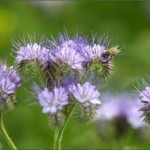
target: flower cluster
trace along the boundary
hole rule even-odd
[[[86,37],[78,35],[71,37],[68,34],[64,35],[60,34],[57,40],[53,38],[50,40],[46,38],[39,42],[29,37],[29,43],[22,40],[18,43],[14,42],[15,51],[15,63],[17,71],[14,67],[7,68],[5,64],[0,66],[0,108],[1,122],[2,120],[2,113],[5,109],[9,109],[13,108],[16,101],[16,91],[21,85],[21,78],[23,82],[25,77],[32,79],[34,95],[42,109],[42,112],[48,114],[51,119],[51,123],[55,126],[54,149],[56,149],[56,144],[60,150],[63,133],[69,118],[73,112],[75,118],[78,123],[82,123],[91,120],[97,115],[99,120],[113,120],[117,125],[118,121],[122,131],[122,125],[130,125],[134,128],[138,128],[143,127],[143,116],[146,122],[150,123],[150,85],[146,86],[145,90],[140,92],[141,104],[137,100],[131,100],[134,98],[129,96],[127,93],[118,97],[113,97],[107,93],[102,105],[99,107],[101,103],[100,97],[101,97],[100,87],[103,80],[110,76],[113,69],[113,58],[120,53],[118,46],[111,46],[107,45],[107,38],[103,40],[100,38],[96,39],[95,36],[91,41]],[[37,83],[42,83],[39,87]],[[140,104],[144,105],[142,108]],[[15,146],[11,146],[15,149]],[[8,143],[13,143],[9,141]],[[140,112],[143,111],[143,114]]]
[[[141,118],[142,114],[139,110],[140,110],[141,106],[141,105],[138,100],[138,98],[133,95],[127,93],[121,94],[122,95],[116,97],[111,95],[107,93],[106,96],[102,97],[104,98],[103,101],[102,106],[98,109],[97,113],[98,117],[98,119],[103,120],[110,120],[117,119],[124,122],[128,122],[133,128],[139,128],[144,126],[143,118]]]
[[[7,68],[5,64],[4,64],[0,66],[0,111],[2,111],[6,108],[12,108],[14,104],[16,101],[15,97],[15,93],[17,88],[20,87],[21,83],[20,84],[21,80],[18,74],[13,67]]]
[[[64,38],[61,34],[61,36],[59,39],[59,43],[54,42],[54,41],[50,43],[53,43],[53,60],[56,64],[58,61],[58,60],[68,65],[68,67],[69,67],[75,70],[85,70],[90,69],[86,67],[90,67],[91,64],[96,61],[96,62],[101,63],[101,65],[107,64],[111,63],[112,57],[118,54],[119,52],[118,48],[117,50],[117,45],[116,47],[112,47],[109,49],[107,49],[107,45],[101,45],[101,43],[94,43],[89,41],[85,38],[79,36],[75,36],[75,37],[71,39],[67,36],[68,37],[64,36]],[[109,72],[111,70],[106,70],[106,73],[107,71]],[[113,69],[108,67],[107,69]],[[105,74],[107,75],[109,74]]]
[[[43,79],[44,85],[42,89],[34,87],[36,94],[38,100],[43,109],[43,113],[47,113],[55,119],[55,120],[59,120],[58,116],[67,116],[70,111],[79,107],[80,112],[78,116],[79,120],[82,118],[90,118],[90,116],[93,116],[98,105],[101,104],[100,99],[99,85],[101,78],[109,75],[112,68],[112,58],[118,54],[119,50],[115,47],[108,48],[107,46],[99,42],[90,42],[87,38],[77,35],[73,37],[69,37],[68,34],[64,36],[61,33],[58,40],[49,40],[42,42],[47,44],[27,43],[18,44],[15,58],[18,65],[23,71],[25,67],[29,62],[34,62],[34,65],[38,65],[39,72],[40,72]],[[94,81],[97,75],[98,80]]]

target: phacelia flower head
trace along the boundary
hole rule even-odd
[[[100,100],[99,97],[100,99],[100,94],[98,90],[97,90],[95,86],[88,82],[87,82],[82,85],[78,83],[79,84],[70,86],[70,92],[79,103],[83,104],[84,107],[88,107],[91,103],[93,105],[97,105],[101,104]]]
[[[110,75],[113,69],[113,67],[112,58],[120,53],[118,46],[108,48],[108,45],[105,44],[101,42],[95,42],[93,38],[93,42],[89,42],[82,46],[81,50],[80,48],[80,53],[84,59],[83,65],[85,69],[92,70],[92,72],[95,67],[95,63],[98,67],[100,71],[94,70],[96,72],[99,74],[100,74],[105,77],[106,76]]]
[[[56,57],[53,57],[53,61],[56,62],[58,60],[59,60],[64,63],[68,65],[71,68],[75,70],[79,70],[83,69],[83,66],[82,66],[84,59],[80,53],[79,50],[82,46],[85,43],[79,39],[81,38],[78,39],[77,37],[75,38],[64,37],[61,35],[59,39],[59,43],[55,43],[54,46],[54,56]]]
[[[12,106],[13,104],[13,102],[14,98],[12,101],[12,98],[15,94],[17,88],[21,86],[20,79],[19,75],[17,73],[13,67],[7,68],[5,64],[4,63],[1,67],[0,65],[0,109],[1,111],[7,107],[11,105]]]
[[[85,58],[87,62],[93,61],[97,59],[98,60],[103,63],[107,63],[107,62],[111,61],[112,56],[113,56],[117,55],[120,51],[116,48],[118,47],[113,47],[109,49],[105,49],[107,48],[103,45],[98,44],[94,43],[94,44],[84,46],[83,48],[82,46],[82,54]]]
[[[66,104],[67,106],[69,102],[68,99],[68,94],[65,89],[66,88],[61,87],[57,88],[56,86],[52,91],[50,91],[46,88],[42,91],[41,91],[38,93],[37,93],[40,105],[43,107],[43,113],[48,113],[52,115],[56,114],[60,109],[61,111]]]
[[[42,45],[40,45],[36,43],[29,43],[24,45],[23,45],[19,47],[17,53],[16,60],[19,64],[22,61],[29,61],[34,60],[36,59],[40,61],[44,61],[48,59],[49,51],[49,49],[48,49]]]
[[[98,119],[103,120],[112,120],[116,118],[120,118],[120,120],[124,120],[124,121],[129,123],[133,128],[139,128],[144,126],[143,119],[141,117],[142,113],[139,111],[141,106],[141,105],[135,96],[132,96],[126,93],[127,94],[121,94],[120,96],[116,97],[113,96],[108,93],[106,93],[106,95],[104,97],[103,102],[101,106],[98,110],[97,112],[98,116]]]
[[[102,43],[93,41],[93,42],[82,36],[76,36],[72,37],[72,38],[67,35],[66,36],[60,35],[58,42],[57,42],[53,39],[54,40],[50,41],[51,46],[50,49],[52,49],[52,53],[50,56],[51,64],[58,64],[54,66],[63,66],[63,64],[67,64],[66,67],[68,67],[76,71],[82,75],[85,72],[90,71],[91,68],[93,68],[93,64],[96,63],[100,66],[101,74],[102,75],[106,76],[111,73],[113,66],[111,61],[113,56],[117,55],[119,52],[119,51],[116,46],[109,49],[107,49],[106,45]]]
[[[71,68],[77,70],[75,69],[79,70],[82,69],[82,63],[84,59],[83,58],[78,51],[75,49],[74,44],[76,44],[72,41],[65,41],[65,43],[64,43],[58,47],[57,52],[55,54],[56,59],[58,59],[67,64],[68,64],[69,68],[70,66]],[[72,45],[70,44],[71,42],[72,44]]]

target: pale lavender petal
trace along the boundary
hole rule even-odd
[[[46,113],[50,112],[51,115],[52,113],[52,115],[56,113],[59,110],[63,108],[63,106],[68,105],[69,103],[68,98],[68,94],[66,90],[64,88],[60,87],[61,88],[53,87],[55,88],[51,91],[50,91],[46,88],[45,87],[44,91],[39,91],[41,92],[37,93],[40,105],[43,107],[43,112]]]
[[[85,106],[88,105],[84,103],[90,103],[95,105],[100,104],[101,104],[100,100],[99,99],[100,95],[98,90],[97,90],[95,86],[92,85],[88,82],[86,82],[82,85],[79,84],[70,86],[69,90],[72,95],[74,96],[77,101],[81,103]],[[95,93],[94,95],[93,97],[93,93]]]

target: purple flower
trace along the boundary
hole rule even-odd
[[[17,88],[21,86],[20,80],[21,80],[19,76],[13,66],[9,68],[8,72],[10,79],[14,84],[15,82],[15,84]]]
[[[53,115],[54,114],[58,112],[58,111],[63,109],[63,105],[64,106],[69,104],[68,98],[68,94],[64,88],[62,87],[58,88],[56,87],[52,90],[54,91],[50,91],[46,88],[42,91],[39,92],[38,95],[39,102],[40,104],[43,108],[43,113],[49,113]]]
[[[104,46],[99,45],[95,44],[92,46],[87,46],[85,47],[85,51],[86,55],[90,58],[88,59],[95,60],[97,58],[101,58],[103,53],[106,51]]]
[[[83,104],[83,106],[88,107],[90,104],[97,105],[101,104],[100,99],[99,101],[100,94],[98,90],[97,90],[95,86],[94,86],[88,82],[84,83],[83,85],[79,84],[70,86],[69,92],[70,90],[70,92],[79,103]]]
[[[127,121],[133,128],[137,128],[142,127],[144,126],[143,119],[144,118],[141,118],[142,113],[139,111],[141,107],[141,105],[137,99],[137,98],[132,96],[130,97],[127,93],[125,94],[121,94],[120,96],[116,97],[113,96],[107,93],[106,92],[106,96],[105,94],[103,102],[101,106],[97,111],[98,117],[101,120],[111,120],[117,117],[123,118],[127,120]]]
[[[142,116],[141,118],[142,114],[139,110],[141,107],[141,103],[140,102],[136,100],[137,101],[132,101],[131,104],[130,108],[129,106],[130,109],[128,111],[128,117],[127,121],[131,124],[133,128],[137,128],[142,127],[145,125],[143,121],[143,117]]]
[[[0,79],[0,94],[2,98],[3,96],[3,94],[9,94],[7,95],[15,93],[16,87],[16,85],[12,82],[11,81],[9,77],[10,76],[1,76]]]
[[[17,52],[16,60],[19,64],[21,61],[28,61],[32,60],[37,59],[40,61],[44,61],[48,59],[49,53],[50,52],[49,49],[48,49],[45,47],[41,45],[39,45],[36,43],[29,43],[24,46],[19,47],[19,50]]]
[[[55,61],[59,60],[66,64],[68,64],[69,67],[76,70],[80,70],[84,67],[82,67],[82,62],[83,64],[84,59],[78,51],[78,43],[77,43],[74,41],[70,39],[60,43],[56,48],[56,50],[54,54],[55,58],[55,59],[52,60]]]
[[[66,64],[71,68],[75,70],[81,70],[86,68],[88,63],[95,60],[104,63],[110,62],[112,55],[115,56],[119,51],[115,48],[113,48],[113,53],[115,49],[115,54],[110,54],[110,49],[108,50],[105,49],[107,48],[103,45],[92,42],[92,43],[85,38],[78,35],[72,38],[70,38],[67,34],[66,36],[60,35],[58,44],[55,40],[54,40],[50,42],[52,51],[53,51],[53,55],[50,56],[50,58],[53,62],[58,63],[59,61]],[[111,50],[112,52],[112,49]]]
[[[86,62],[94,61],[94,60],[98,59],[102,62],[109,62],[107,61],[111,60],[111,56],[107,55],[106,56],[107,51],[105,47],[102,45],[98,44],[95,44],[91,45],[87,45],[81,48],[83,49],[81,49],[82,53],[81,51],[82,57],[83,55],[86,60]]]
[[[84,57],[86,62],[88,62],[93,61],[96,57],[97,56],[93,53],[92,48],[92,46],[90,45],[86,45],[83,47],[82,48],[80,51],[81,55]]]
[[[9,96],[10,94],[14,94],[17,88],[21,86],[20,79],[19,75],[17,73],[14,69],[13,67],[7,68],[5,64],[4,63],[1,67],[0,65],[0,100],[6,100]]]

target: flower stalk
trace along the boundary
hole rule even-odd
[[[64,125],[61,130],[59,135],[58,144],[58,150],[61,150],[61,146],[63,135],[68,123],[70,118],[73,111],[74,105],[66,117],[66,119]]]
[[[16,150],[17,150],[17,148],[9,136],[4,125],[3,120],[3,113],[1,113],[0,116],[0,126],[1,132],[6,141],[11,149]]]
[[[56,145],[60,145],[56,143],[58,143],[59,132],[59,128],[57,127],[55,128],[54,139],[54,144],[53,149],[56,150],[58,146]]]
[[[61,146],[64,132],[66,128],[72,113],[74,106],[72,108],[66,117],[65,123],[64,124],[62,128],[61,129],[60,131],[58,125],[55,129],[54,138],[54,148],[53,146],[54,150],[60,150],[63,148]]]

